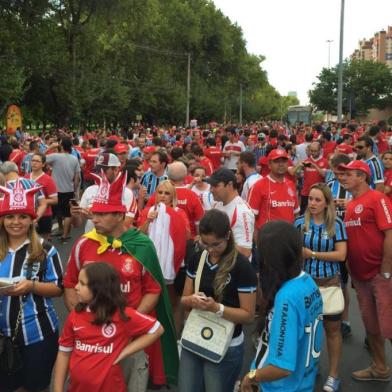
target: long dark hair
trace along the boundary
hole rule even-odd
[[[220,239],[226,239],[228,242],[225,250],[222,254],[218,269],[214,279],[213,285],[215,297],[218,301],[222,301],[223,291],[226,285],[227,277],[229,273],[234,267],[237,257],[238,252],[237,252],[232,232],[230,226],[230,222],[227,214],[216,209],[210,209],[200,221],[199,232],[202,235],[214,235]]]
[[[86,309],[88,305],[95,317],[93,324],[98,325],[108,324],[112,321],[112,317],[118,308],[122,320],[128,320],[129,318],[125,313],[126,301],[120,287],[120,282],[118,274],[112,266],[105,262],[95,262],[84,265],[82,268],[86,273],[88,282],[87,284],[92,293],[93,297],[92,301],[88,304],[82,303],[78,303],[75,308],[76,312],[80,312]]]
[[[283,284],[287,281],[299,275],[302,269],[302,242],[301,235],[292,224],[284,221],[271,221],[263,226],[259,233],[257,246],[260,258],[261,287],[265,309],[267,314],[273,306],[276,294]]]

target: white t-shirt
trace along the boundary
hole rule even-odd
[[[262,178],[262,176],[256,172],[254,172],[247,177],[244,183],[241,195],[242,199],[243,199],[246,201],[248,201],[249,192],[252,187],[258,180]]]
[[[133,193],[130,189],[126,188],[123,193],[122,202],[126,207],[127,211],[126,216],[129,217],[134,218],[136,213],[135,206],[137,205]],[[92,185],[85,189],[80,202],[80,208],[91,208],[95,197],[98,193],[99,187],[98,185]],[[85,232],[91,231],[94,227],[93,222],[89,219],[87,219],[85,227]]]
[[[243,143],[244,142],[239,141],[232,143],[228,141],[224,144],[223,153],[234,152],[238,153],[238,155],[231,155],[230,158],[225,158],[224,167],[225,167],[231,170],[236,170],[237,168],[237,163],[239,159],[239,154],[247,149],[245,147]]]
[[[236,196],[230,203],[224,205],[220,202],[216,203],[213,207],[219,210],[224,212],[228,215],[230,222],[231,229],[233,233],[234,239],[237,245],[244,248],[248,249],[252,249],[252,244],[255,220],[255,217],[253,212],[248,205],[240,196]]]
[[[206,184],[209,186],[204,190],[200,190],[194,185],[191,189],[199,198],[202,204],[204,211],[207,211],[213,208],[214,207],[212,207],[215,202],[212,194],[210,191],[210,184]]]

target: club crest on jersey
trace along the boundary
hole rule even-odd
[[[116,332],[116,327],[114,323],[110,323],[112,324],[107,324],[103,325],[102,329],[101,331],[103,336],[107,338],[110,338],[114,336]]]
[[[354,210],[356,214],[360,214],[363,210],[363,206],[362,204],[358,204],[355,208],[355,210]]]
[[[294,194],[293,190],[289,187],[288,186],[288,191],[287,189],[289,196],[293,197],[294,195]]]
[[[129,257],[128,257],[126,258],[125,259],[122,268],[122,272],[126,274],[132,274],[133,270],[133,259]]]

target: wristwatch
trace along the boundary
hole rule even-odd
[[[382,274],[383,278],[388,280],[391,279],[391,275],[392,277],[391,273],[385,272],[383,273]]]
[[[219,317],[223,317],[224,309],[225,308],[223,304],[219,304],[219,309],[215,314]]]
[[[311,252],[311,256],[314,260],[316,257],[316,252],[314,251]]]
[[[257,369],[253,369],[249,371],[247,375],[249,379],[252,383],[257,383],[256,379],[256,375]]]

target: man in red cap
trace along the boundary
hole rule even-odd
[[[289,159],[285,150],[275,149],[269,153],[268,158],[270,173],[265,177],[257,181],[252,187],[249,194],[248,202],[253,211],[256,216],[256,229],[260,230],[265,223],[274,220],[283,220],[294,223],[295,216],[299,211],[297,195],[295,186],[293,182],[287,179],[288,165]]]
[[[127,305],[144,314],[149,314],[155,311],[158,319],[164,327],[165,331],[160,340],[161,347],[155,347],[155,351],[149,353],[150,361],[157,361],[160,365],[161,354],[166,358],[170,358],[170,361],[165,361],[163,368],[157,368],[158,364],[154,362],[154,372],[150,372],[153,380],[156,384],[176,383],[178,360],[177,344],[173,318],[167,291],[154,246],[151,240],[137,229],[126,229],[124,223],[126,208],[123,202],[123,194],[126,184],[126,177],[124,173],[111,182],[102,174],[98,191],[91,207],[92,218],[95,228],[81,237],[73,246],[68,263],[64,282],[65,292],[65,304],[70,311],[78,302],[75,287],[78,281],[78,274],[83,264],[101,261],[111,264],[119,274],[121,287],[127,301]],[[148,373],[147,365],[148,359],[144,352],[140,352],[122,361],[123,373],[129,391],[136,392],[143,392],[147,389]]]
[[[340,165],[339,169],[344,170],[342,184],[353,195],[353,200],[348,204],[344,220],[348,237],[348,264],[360,307],[362,317],[366,330],[372,358],[372,363],[368,368],[351,373],[353,378],[360,381],[389,381],[391,377],[391,371],[386,362],[385,355],[384,339],[392,339],[392,282],[391,278],[392,270],[392,203],[384,193],[369,189],[371,173],[369,166],[363,161],[353,161],[345,165]]]
[[[125,165],[126,161],[128,157],[129,151],[129,147],[127,144],[121,143],[119,143],[115,145],[114,150],[121,163],[121,167],[122,169]]]

